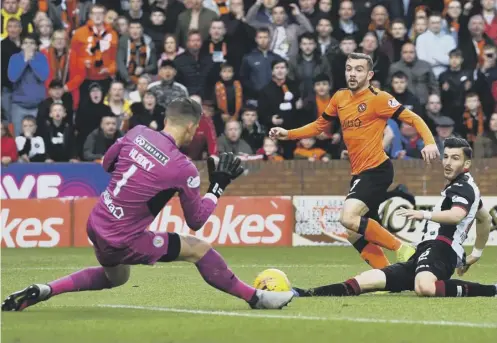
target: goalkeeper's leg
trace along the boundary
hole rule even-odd
[[[210,286],[244,300],[253,308],[262,309],[279,309],[286,305],[293,299],[293,292],[270,292],[256,289],[239,280],[227,265],[222,256],[215,250],[207,242],[190,235],[176,235],[179,239],[178,243],[180,246],[179,255],[173,261],[185,261],[194,263],[202,277]],[[159,261],[168,262],[173,260],[159,260]]]

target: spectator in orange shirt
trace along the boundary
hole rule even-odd
[[[56,30],[52,36],[52,42],[50,47],[41,51],[47,58],[49,66],[49,76],[45,82],[45,85],[49,91],[49,85],[55,80],[61,82],[63,86],[64,92],[69,92],[72,96],[73,111],[77,109],[79,105],[79,88],[85,79],[86,73],[84,65],[78,63],[78,59],[76,55],[72,54],[68,46],[68,38],[66,32],[63,30]]]
[[[86,75],[85,80],[80,87],[80,101],[85,102],[89,100],[88,86],[93,83],[99,83],[104,93],[107,92],[110,86],[111,78],[115,77],[117,69],[117,65],[116,61],[117,57],[118,36],[111,26],[104,23],[105,9],[102,5],[93,5],[90,10],[90,18],[85,25],[76,30],[71,42],[71,50],[78,59],[78,63],[83,64],[86,68]]]

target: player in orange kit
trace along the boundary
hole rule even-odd
[[[374,74],[372,58],[365,54],[353,53],[348,56],[345,72],[348,88],[341,89],[334,94],[324,112],[316,121],[300,128],[288,130],[278,127],[270,129],[270,138],[282,140],[293,140],[316,136],[326,130],[328,132],[333,122],[341,124],[343,138],[347,148],[352,170],[351,185],[340,215],[340,223],[350,231],[349,240],[360,253],[362,258],[374,268],[382,268],[390,264],[381,247],[395,251],[399,262],[407,261],[415,251],[410,245],[404,244],[379,224],[378,209],[394,177],[393,165],[384,151],[382,143],[384,129],[389,118],[398,119],[414,127],[423,139],[425,146],[422,151],[423,159],[429,163],[440,156],[432,134],[427,126],[420,117],[400,104],[395,98],[388,93],[374,88],[369,84]]]

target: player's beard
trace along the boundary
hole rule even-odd
[[[360,81],[357,79],[353,80],[355,81],[354,86],[352,86],[350,80],[347,80],[347,84],[348,88],[352,91],[356,91],[363,88],[366,84],[368,82],[367,78],[361,81]]]

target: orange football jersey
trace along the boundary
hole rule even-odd
[[[289,139],[299,139],[316,136],[323,131],[328,130],[335,119],[339,119],[342,131],[343,140],[347,148],[352,169],[352,174],[356,175],[365,170],[373,168],[384,162],[388,157],[383,148],[383,134],[388,119],[397,118],[415,127],[422,137],[426,145],[434,143],[434,139],[429,129],[420,117],[400,104],[393,96],[386,92],[370,87],[354,95],[349,89],[341,89],[334,94],[324,112],[316,121],[301,128],[289,131]]]

